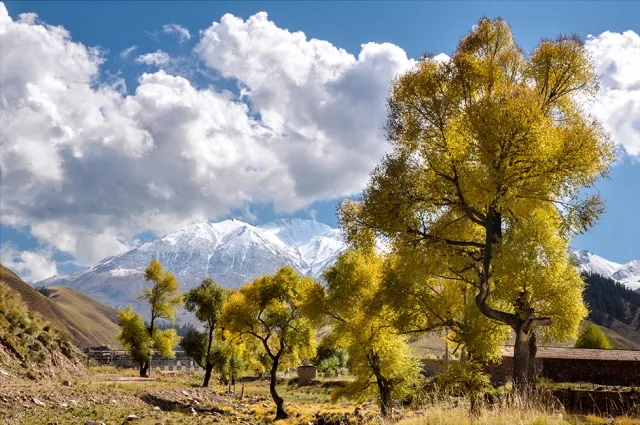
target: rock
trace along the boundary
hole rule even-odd
[[[192,407],[187,407],[189,408],[184,409],[183,413],[188,414],[194,416],[198,415],[197,414],[196,410]]]
[[[63,402],[64,403],[60,403],[59,406],[60,407],[67,408],[68,406],[68,404]]]
[[[76,406],[80,403],[76,400],[72,399],[68,401],[75,406]]]
[[[185,396],[189,397],[190,396],[188,392],[184,390],[182,390],[181,393]]]
[[[139,418],[137,415],[133,414],[129,414],[126,419],[126,421],[132,421]]]
[[[63,386],[71,387],[74,385],[72,385],[71,381],[67,380],[64,380],[62,383]]]
[[[100,421],[87,421],[83,424],[86,425],[107,425],[104,422]]]
[[[111,402],[110,403],[114,404],[118,404],[119,403],[115,400],[113,399],[109,401]]]
[[[162,409],[158,406],[154,406],[153,410],[158,411],[159,411]]]
[[[10,374],[4,370],[0,369],[0,375],[9,376],[10,376]]]
[[[32,399],[33,403],[39,406],[43,406],[42,407],[46,406],[46,404],[38,399],[34,397]]]

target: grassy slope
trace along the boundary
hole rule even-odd
[[[0,264],[0,280],[4,282],[9,288],[19,293],[22,301],[26,306],[28,310],[38,314],[52,325],[61,330],[67,330],[67,326],[61,321],[57,312],[56,305],[24,281],[4,265]]]
[[[119,327],[115,324],[117,311],[106,306],[70,288],[62,287],[51,287],[51,298],[47,298],[21,279],[9,269],[0,264],[0,280],[4,281],[10,288],[20,294],[23,302],[29,310],[37,313],[54,326],[70,333],[75,344],[82,348],[89,346],[108,345],[118,348],[120,347],[116,339]]]
[[[51,294],[49,298],[57,305],[57,310],[61,313],[59,317],[65,324],[76,339],[85,341],[85,345],[108,345],[114,348],[121,348],[116,338],[119,328],[117,324],[117,310],[100,303],[77,291],[67,287],[49,287]]]

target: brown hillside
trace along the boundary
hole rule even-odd
[[[0,264],[0,281],[2,281],[11,289],[19,293],[22,301],[29,311],[35,312],[52,325],[60,330],[67,331],[67,326],[60,320],[54,304],[46,297],[37,291],[4,265]]]
[[[116,348],[122,348],[116,338],[119,331],[117,323],[117,310],[100,303],[85,295],[69,287],[57,286],[47,287],[51,292],[49,299],[55,302],[60,313],[60,317],[76,340],[85,342],[78,344],[82,346],[106,345]]]
[[[117,317],[117,311],[98,302],[79,292],[67,287],[50,287],[51,294],[49,298],[41,294],[6,267],[0,264],[0,281],[4,281],[9,288],[19,293],[23,302],[29,311],[35,312],[57,328],[70,334],[75,345],[81,348],[100,345],[108,345],[118,349],[120,346],[116,338],[119,329],[116,323]]]

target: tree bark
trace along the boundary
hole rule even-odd
[[[270,393],[274,402],[276,405],[276,415],[275,420],[287,419],[289,416],[285,409],[284,404],[284,399],[278,395],[276,388],[277,380],[277,373],[279,358],[277,355],[273,360],[272,367],[270,373]]]
[[[529,387],[534,391],[536,387],[536,379],[537,375],[536,366],[535,360],[537,352],[537,348],[536,335],[533,329],[530,331],[529,348],[529,358],[528,379]]]
[[[381,412],[382,416],[386,418],[391,416],[392,410],[392,387],[383,379],[377,378],[377,383],[379,391],[380,397],[380,404]]]
[[[210,356],[212,344],[214,326],[210,322],[209,325],[208,344],[207,348],[205,364],[205,374],[203,383],[202,387],[208,387],[212,372],[213,366],[210,360]]]
[[[150,323],[149,331],[149,335],[152,340],[153,338],[154,325],[155,315],[155,309],[152,309],[152,315]],[[150,364],[151,356],[153,355],[153,351],[150,357],[146,360],[145,367],[145,376],[150,377],[150,370],[151,372]]]
[[[513,368],[513,374],[512,376],[515,389],[520,392],[526,392],[530,386],[529,377],[530,361],[532,360],[530,357],[530,334],[524,330],[522,324],[514,330],[516,334],[516,339],[514,347]]]
[[[207,362],[205,366],[205,372],[204,379],[202,387],[208,387],[212,373],[213,365],[209,362]]]
[[[149,361],[147,360],[148,361],[140,362],[140,366],[139,373],[140,377],[147,377],[147,372],[149,368]]]
[[[479,311],[487,317],[510,326],[516,332],[516,341],[514,347],[514,356],[513,373],[514,389],[519,392],[528,391],[534,381],[534,364],[536,352],[535,341],[531,342],[530,336],[536,326],[546,326],[551,325],[551,319],[547,317],[535,318],[535,310],[526,304],[526,300],[522,299],[520,304],[516,306],[516,314],[497,310],[488,305],[490,290],[489,281],[492,275],[490,270],[493,257],[493,245],[499,244],[502,236],[502,224],[501,213],[491,206],[485,218],[486,235],[482,266],[479,275],[479,289],[475,301]]]

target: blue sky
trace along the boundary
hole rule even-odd
[[[38,19],[25,17],[15,39],[2,41],[17,52],[6,60],[13,69],[25,68],[3,84],[16,84],[16,95],[39,93],[37,111],[56,111],[46,123],[32,121],[18,105],[12,110],[44,145],[26,142],[2,163],[6,177],[1,196],[0,241],[13,265],[35,281],[54,271],[64,273],[197,219],[219,219],[231,216],[262,222],[283,214],[312,218],[335,226],[335,200],[360,188],[380,155],[374,143],[380,132],[385,82],[423,52],[449,53],[480,16],[501,17],[512,25],[517,41],[528,51],[542,38],[575,32],[584,38],[592,34],[603,78],[613,81],[602,96],[601,112],[617,142],[628,151],[598,188],[607,203],[607,213],[592,231],[575,239],[573,244],[620,263],[640,258],[640,227],[635,219],[640,208],[640,164],[636,164],[640,147],[640,124],[632,122],[640,104],[640,41],[640,3],[632,2],[198,2],[3,2],[14,25],[22,13],[36,13]],[[196,128],[219,129],[225,141],[241,135],[244,141],[212,153],[204,148],[178,162],[137,162],[141,152],[149,148],[149,140],[180,157],[197,137],[179,121],[182,117]],[[319,154],[300,141],[316,142],[319,149],[345,159],[312,173]],[[317,111],[308,105],[342,94],[329,111]],[[238,175],[214,156],[221,155],[236,167],[244,166],[245,174]],[[195,117],[192,107],[220,111],[217,115]],[[320,56],[319,77],[291,68],[312,69]],[[25,192],[10,193],[9,179],[23,185]],[[68,91],[63,96],[52,82],[66,80]],[[52,29],[43,25],[62,26],[71,35],[61,36]],[[96,124],[96,113],[109,118],[111,124]],[[8,130],[0,130],[0,141],[14,137]],[[365,131],[340,120],[369,125]],[[89,150],[87,142],[110,139]],[[279,133],[283,140],[264,135],[267,130]],[[271,166],[257,165],[268,153]],[[296,31],[304,32],[303,41],[289,36]],[[294,150],[287,154],[276,153],[276,146]],[[52,152],[50,137],[62,139]],[[225,14],[233,14],[238,20],[220,21]],[[129,199],[141,200],[135,205],[117,201]],[[29,41],[45,47],[39,50],[28,46]],[[362,56],[365,43],[376,43]],[[269,56],[282,51],[287,60]],[[258,12],[267,12],[268,18],[254,18]],[[254,105],[245,113],[240,110],[243,104]],[[310,44],[309,39],[323,40],[325,44]],[[25,183],[26,175],[33,175],[33,184]],[[334,82],[326,75],[344,75]],[[244,49],[236,61],[234,49]],[[356,147],[354,138],[367,141]],[[345,164],[355,164],[351,170],[344,171]],[[266,85],[277,87],[275,95]],[[245,120],[258,121],[258,128]],[[292,186],[294,195],[284,194]]]

